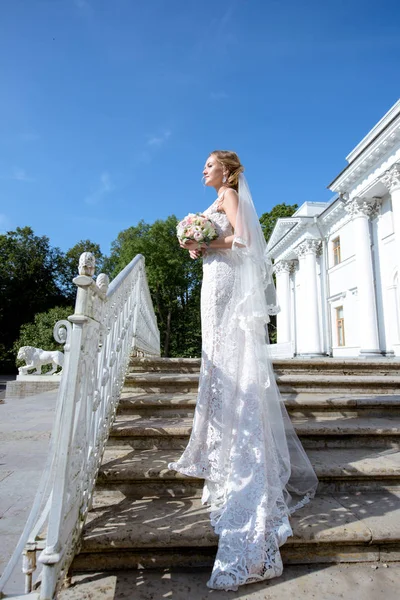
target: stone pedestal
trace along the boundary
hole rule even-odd
[[[61,375],[18,375],[16,380],[8,382],[7,381],[5,397],[6,400],[24,398],[28,396],[39,394],[49,391],[56,391],[59,387],[61,379]]]

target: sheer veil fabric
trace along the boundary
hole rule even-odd
[[[210,506],[211,523],[219,537],[218,551],[208,586],[215,589],[235,590],[239,585],[279,576],[283,569],[279,548],[292,533],[288,516],[309,501],[315,494],[318,482],[308,458],[295,432],[277,387],[267,346],[267,325],[271,315],[279,311],[274,287],[272,265],[266,253],[266,243],[245,177],[241,174],[239,180],[239,201],[232,250],[208,251],[203,259],[202,314],[202,360],[198,395],[192,433],[187,447],[178,462],[169,464],[170,468],[185,474],[205,479],[202,501]],[[205,213],[214,221],[221,236],[232,233],[227,216],[218,213],[215,202]]]

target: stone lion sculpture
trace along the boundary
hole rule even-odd
[[[19,349],[17,356],[18,360],[24,360],[27,364],[19,368],[19,375],[27,375],[29,370],[34,369],[36,370],[31,374],[36,374],[40,375],[42,370],[42,366],[52,364],[52,369],[45,375],[50,375],[55,374],[58,367],[63,367],[64,359],[64,354],[59,351],[48,351],[30,346],[24,346]]]

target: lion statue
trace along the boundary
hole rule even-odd
[[[52,364],[52,369],[45,375],[51,375],[56,373],[58,367],[63,367],[64,359],[64,354],[59,351],[48,351],[30,346],[24,346],[19,349],[17,357],[18,360],[24,360],[27,364],[19,368],[19,375],[27,375],[29,370],[36,369],[32,374],[37,374],[41,376],[42,366]]]

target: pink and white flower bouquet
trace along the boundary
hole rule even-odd
[[[190,213],[182,220],[177,224],[177,236],[180,242],[193,241],[197,242],[201,246],[204,242],[207,246],[214,239],[218,237],[215,227],[211,220],[199,213]]]

